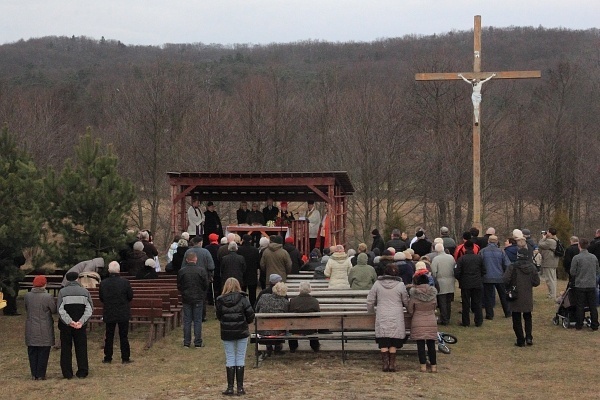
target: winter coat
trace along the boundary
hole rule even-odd
[[[220,263],[221,273],[221,281],[223,286],[228,278],[232,277],[238,280],[241,285],[245,285],[244,279],[244,275],[246,270],[246,265],[244,257],[238,254],[234,251],[230,251],[227,255],[223,257]]]
[[[518,248],[516,244],[514,244],[504,248],[505,253],[510,262],[512,263],[517,261],[517,256]]]
[[[99,298],[103,305],[103,318],[104,322],[111,323],[126,321],[130,319],[131,314],[130,303],[133,298],[133,292],[129,281],[115,274],[111,274],[108,278],[104,279],[100,284],[99,293]]]
[[[575,255],[576,256],[580,252],[578,244],[577,243],[571,245],[565,249],[565,255],[563,259],[563,266],[566,272],[570,275],[570,270],[572,261]],[[588,250],[589,252],[589,247]]]
[[[149,258],[143,251],[135,250],[131,250],[127,255],[125,262],[125,269],[129,275],[136,276],[140,271],[144,269],[145,265],[145,261]]]
[[[158,256],[158,251],[153,243],[150,242],[145,240],[141,240],[144,246],[143,252],[150,258],[153,259],[153,258]]]
[[[423,284],[415,286],[410,289],[410,299],[407,308],[407,312],[411,317],[410,338],[416,340],[424,340],[437,339],[437,322],[435,314],[435,310],[437,306],[437,290],[428,284]]]
[[[231,292],[217,297],[215,310],[217,318],[220,322],[221,339],[225,341],[230,341],[245,338],[250,336],[248,324],[252,323],[254,319],[254,312],[246,293],[235,292]]]
[[[411,246],[415,253],[422,257],[423,256],[431,252],[432,247],[432,243],[426,239],[422,238],[413,243]]]
[[[503,276],[504,272],[510,263],[503,251],[494,243],[490,243],[478,253],[482,257],[487,272],[483,278],[484,283],[503,283]]]
[[[350,285],[350,289],[357,290],[370,290],[377,279],[377,274],[374,268],[366,263],[366,257],[360,257],[356,266],[352,267],[348,275],[348,281]]]
[[[279,274],[282,278],[283,282],[287,280],[287,275],[291,273],[292,263],[291,259],[287,251],[284,250],[282,245],[277,243],[270,243],[267,248],[263,251],[260,263],[261,270],[265,271],[267,278],[272,274]]]
[[[486,273],[486,269],[484,265],[483,260],[480,256],[471,252],[467,252],[461,257],[459,259],[456,265],[455,273],[455,277],[459,282],[459,287],[462,289],[473,289],[482,288],[483,284],[483,277]]]
[[[136,279],[142,280],[147,279],[157,279],[158,277],[158,273],[157,273],[155,268],[153,267],[148,266],[144,266],[144,268],[139,271],[136,276]]]
[[[586,249],[582,249],[580,253],[573,258],[571,266],[571,275],[574,283],[574,287],[582,289],[595,288],[597,285],[597,279],[600,275],[600,271],[598,259]]]
[[[466,249],[464,243],[457,246],[453,254],[455,261],[457,261],[466,253]],[[480,250],[479,246],[476,244],[474,244],[472,252],[475,254],[478,254]]]
[[[240,246],[238,248],[238,254],[244,257],[246,268],[243,279],[244,279],[244,286],[257,286],[258,282],[258,272],[257,272],[260,268],[260,257],[259,250],[250,243],[245,242]]]
[[[321,263],[321,258],[312,258],[300,268],[300,271],[315,271],[315,270]]]
[[[533,287],[537,287],[540,283],[539,275],[534,265],[530,262],[526,260],[518,260],[510,265],[504,273],[504,283],[508,286],[512,286],[516,281],[516,284],[518,295],[516,300],[510,302],[510,308],[512,312],[526,313],[533,311]],[[512,273],[515,269],[515,278],[513,282],[512,278]]]
[[[257,313],[285,313],[289,311],[289,303],[288,298],[277,295],[273,293],[264,293],[258,300],[255,309]],[[262,334],[267,335],[276,335],[282,332],[278,331],[263,331]]]
[[[25,326],[25,341],[27,346],[49,347],[54,345],[55,341],[54,330],[54,321],[52,315],[57,313],[57,307],[54,298],[43,288],[35,287],[24,296],[24,302],[27,315]]]
[[[406,243],[402,239],[398,238],[394,239],[392,239],[386,242],[385,245],[384,250],[390,247],[392,247],[396,250],[396,254],[398,252],[403,252],[401,251],[407,250],[408,247]],[[382,249],[382,253],[383,255],[383,251]]]
[[[320,306],[318,301],[319,300],[307,293],[303,293],[293,298],[289,302],[289,312],[301,313],[316,312],[320,312]]]
[[[379,263],[374,266],[375,269],[378,276],[381,276],[385,274],[385,270],[387,265],[394,262],[393,256],[380,256],[379,259]]]
[[[377,306],[376,313],[375,332],[376,338],[393,338],[402,339],[406,337],[406,331],[404,317],[404,307],[408,305],[409,298],[404,284],[399,277],[383,275],[379,277],[371,289],[367,297],[367,308],[370,313],[374,312],[374,307]]]
[[[292,263],[291,273],[294,274],[298,274],[301,266],[303,265],[302,257],[300,252],[293,244],[287,243],[283,245],[283,249],[287,251],[290,256]]]
[[[176,274],[178,273],[178,272],[181,268],[184,262],[184,256],[189,247],[187,247],[179,246],[176,251],[173,257],[172,266],[172,272]]]
[[[455,240],[447,236],[442,236],[443,244],[445,250],[448,250],[449,254],[454,254],[454,252],[457,246]]]
[[[588,250],[590,253],[595,255],[600,262],[600,237],[595,237],[595,238],[591,240],[589,246],[588,245]]]
[[[328,289],[350,289],[350,285],[348,281],[348,276],[351,269],[352,265],[350,260],[345,252],[335,252],[330,257],[325,267],[325,271],[324,272],[325,276],[330,278]]]
[[[72,272],[76,272],[79,274],[83,272],[99,272],[99,269],[104,267],[104,262],[103,258],[99,257],[91,260],[82,261],[71,268],[67,271],[67,273]],[[63,287],[67,285],[66,274],[63,279],[62,284]]]
[[[412,278],[415,272],[414,266],[410,263],[401,260],[396,263],[398,267],[398,275],[406,285],[412,283]]]
[[[182,296],[182,302],[186,304],[193,304],[199,302],[204,301],[209,284],[207,269],[193,265],[186,265],[185,263],[179,271],[177,277],[177,287]]]
[[[215,264],[212,256],[210,252],[204,248],[197,245],[188,248],[184,255],[184,261],[189,253],[195,253],[197,257],[196,266],[202,267],[208,271],[206,272],[213,272],[215,269]]]
[[[74,281],[66,283],[68,284],[60,290],[57,299],[57,310],[60,317],[59,322],[59,327],[66,325],[70,325],[71,322],[80,322],[83,326],[91,316],[93,311],[93,302],[89,291],[81,286],[78,282]]]
[[[371,247],[371,251],[372,251],[376,248],[378,248],[380,251],[380,255],[385,250],[384,243],[382,238],[381,235],[375,235],[377,236],[373,236],[373,242]]]
[[[450,254],[440,254],[431,262],[431,272],[433,276],[438,284],[439,288],[438,294],[443,294],[454,293],[455,289],[455,278],[454,274],[455,260]]]
[[[551,268],[555,269],[558,267],[559,257],[554,256],[554,250],[556,249],[557,243],[555,239],[543,237],[538,244],[539,253],[540,252],[542,256],[542,268]]]

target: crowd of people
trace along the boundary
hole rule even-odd
[[[223,234],[221,223],[212,203],[208,202],[206,211],[201,212],[195,199],[188,211],[189,228],[174,239],[167,253],[166,273],[177,274],[177,284],[183,303],[183,348],[203,348],[202,323],[206,321],[207,304],[214,304],[221,327],[221,336],[226,357],[227,395],[244,394],[244,361],[249,333],[248,324],[254,320],[254,312],[318,312],[320,308],[308,282],[301,283],[298,296],[288,299],[286,281],[288,275],[311,271],[315,280],[328,279],[328,288],[368,290],[367,309],[376,314],[375,332],[382,359],[382,371],[396,371],[396,351],[405,344],[404,308],[411,319],[411,338],[416,340],[421,371],[437,372],[435,345],[439,325],[451,325],[452,305],[457,281],[461,296],[461,318],[457,325],[470,327],[472,313],[474,327],[481,327],[485,320],[494,320],[497,298],[505,318],[512,318],[517,347],[533,346],[533,287],[545,281],[549,298],[555,301],[558,297],[556,271],[561,257],[576,299],[576,329],[584,329],[584,310],[589,309],[591,330],[598,330],[597,312],[600,246],[600,229],[592,241],[572,236],[568,247],[564,250],[552,227],[543,232],[536,244],[529,230],[514,229],[501,246],[494,228],[488,228],[482,237],[476,228],[463,233],[458,244],[451,236],[448,228],[442,227],[434,240],[430,240],[423,229],[417,229],[413,238],[395,228],[386,242],[376,228],[371,232],[372,244],[360,243],[354,251],[341,245],[316,247],[323,219],[310,202],[306,218],[319,229],[310,228],[311,253],[304,257],[295,246],[293,238],[276,235],[257,238],[252,235]],[[26,336],[32,379],[45,379],[49,350],[55,344],[52,314],[59,313],[61,368],[64,378],[88,376],[86,322],[93,312],[90,293],[81,284],[82,276],[93,279],[104,266],[104,261],[100,258],[82,262],[67,272],[56,302],[45,290],[45,277],[34,278],[33,289],[24,297],[27,313]],[[155,279],[160,268],[157,251],[149,231],[140,231],[120,253],[121,260],[108,264],[108,277],[98,281],[106,328],[103,363],[112,363],[114,334],[118,326],[122,364],[131,363],[128,339],[129,303],[134,296],[129,281],[120,277],[123,272],[140,279]],[[295,219],[283,201],[277,208],[271,198],[261,213],[256,202],[247,211],[247,203],[242,202],[237,213],[238,223],[266,223],[265,217],[283,224]],[[283,353],[283,341],[267,343],[266,356]],[[77,368],[74,374],[72,366],[72,346],[76,352]],[[318,340],[311,340],[310,345],[315,352],[321,348]],[[298,342],[290,340],[289,351],[296,352]]]

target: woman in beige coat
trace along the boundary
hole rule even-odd
[[[330,257],[325,267],[325,271],[324,272],[325,276],[330,278],[329,285],[329,289],[350,289],[348,278],[348,275],[352,267],[351,261],[347,254],[345,253],[343,245],[337,245],[334,252]]]
[[[437,338],[437,323],[435,313],[437,303],[436,299],[437,291],[434,287],[429,285],[429,278],[427,275],[427,270],[419,270],[413,277],[413,286],[410,290],[410,300],[407,309],[407,313],[412,316],[410,338],[417,341],[417,346],[421,372],[427,372],[427,360],[425,346],[427,344],[427,353],[431,367],[431,372],[437,372],[436,355],[436,351],[435,342]]]
[[[382,371],[386,372],[395,372],[396,350],[402,347],[405,342],[406,336],[406,331],[404,317],[404,308],[408,303],[408,294],[405,286],[398,274],[398,267],[394,264],[388,264],[385,270],[385,274],[379,277],[371,289],[367,297],[367,308],[369,312],[374,312],[374,307],[377,306],[376,312],[375,329],[376,341],[380,349],[383,365]]]

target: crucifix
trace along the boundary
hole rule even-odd
[[[463,80],[472,85],[473,118],[473,226],[481,230],[481,183],[480,148],[481,120],[480,116],[481,108],[481,90],[484,83],[492,79],[510,79],[541,78],[541,71],[511,71],[481,72],[481,16],[477,14],[474,18],[474,63],[472,72],[452,73],[417,73],[414,78],[418,81],[430,81]]]

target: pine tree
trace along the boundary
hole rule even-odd
[[[91,129],[85,134],[76,148],[76,161],[68,160],[60,176],[51,169],[46,180],[46,192],[51,202],[48,223],[49,229],[45,244],[46,252],[58,266],[70,266],[84,260],[96,257],[112,258],[117,249],[125,242],[126,214],[130,212],[135,195],[132,183],[118,174],[117,167],[117,158],[109,147],[102,149],[99,141],[92,138]]]
[[[5,124],[0,135],[0,193],[3,193],[0,197],[0,249],[21,248],[32,247],[39,243],[41,227],[43,221],[39,205],[42,185],[42,181],[36,167],[26,152],[18,148],[13,136],[9,132],[8,128]]]
[[[0,276],[0,281],[3,290],[11,294],[14,288],[13,283],[17,281],[21,274],[18,268],[22,262],[17,263],[13,260],[23,258],[23,249],[39,245],[42,226],[44,220],[40,208],[40,203],[45,200],[41,195],[43,184],[37,169],[27,153],[19,149],[13,136],[5,124],[0,134]]]

